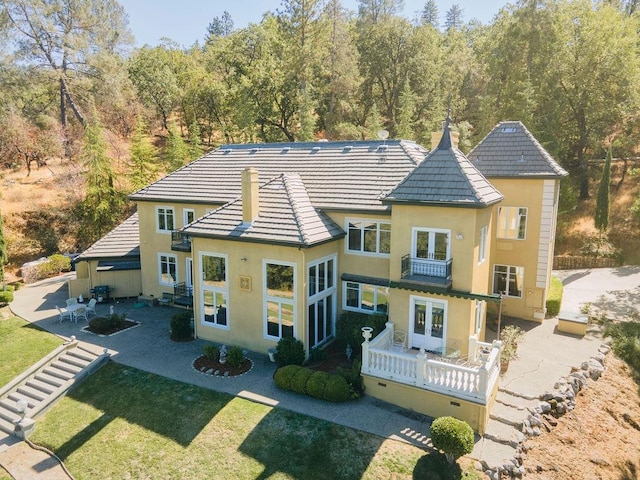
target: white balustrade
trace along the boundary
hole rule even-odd
[[[365,341],[362,345],[363,356],[362,373],[376,377],[395,381],[458,398],[486,404],[498,378],[500,367],[499,363],[501,342],[489,344],[472,339],[470,343],[477,349],[489,346],[490,352],[487,362],[482,362],[476,366],[464,366],[429,358],[422,349],[418,354],[392,351],[391,347],[393,336],[393,322],[387,322],[385,330],[370,341],[371,331],[366,337],[364,330]],[[476,358],[476,352],[470,350],[468,358]]]

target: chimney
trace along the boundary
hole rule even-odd
[[[249,224],[252,223],[259,214],[259,187],[258,170],[252,167],[247,167],[242,172],[242,201],[243,223]]]

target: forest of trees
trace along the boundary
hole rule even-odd
[[[615,158],[632,158],[640,141],[640,19],[637,0],[520,0],[500,11],[489,25],[464,20],[464,12],[457,4],[440,13],[434,0],[426,0],[419,18],[411,20],[399,16],[402,0],[359,0],[357,12],[346,11],[338,0],[283,0],[277,12],[265,14],[260,22],[237,30],[229,13],[212,19],[200,42],[186,48],[166,38],[158,45],[134,49],[125,11],[116,0],[0,0],[0,157],[4,167],[41,165],[54,156],[83,164],[87,178],[86,212],[92,212],[89,221],[98,236],[116,220],[99,217],[99,212],[117,212],[126,192],[116,191],[106,154],[109,148],[105,130],[131,143],[130,191],[200,155],[202,143],[210,148],[226,143],[363,139],[374,138],[381,127],[389,131],[391,138],[411,139],[429,147],[431,132],[440,129],[448,108],[461,137],[461,149],[466,152],[500,120],[521,120],[556,159],[571,171],[580,198],[590,196],[588,159],[603,158],[610,147]],[[149,140],[152,132],[167,138],[159,152]]]

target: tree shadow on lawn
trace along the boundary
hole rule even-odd
[[[416,464],[413,474],[413,479],[418,480],[457,480],[465,478],[461,468],[457,463],[450,465],[447,461],[445,456],[439,452],[433,451],[421,457]]]
[[[120,418],[170,439],[186,448],[202,430],[234,397],[221,393],[166,378],[136,369],[109,362],[67,395],[71,398],[103,412],[101,416],[85,427],[66,442],[57,450],[60,457],[65,458],[98,433],[116,418]]]
[[[265,416],[240,445],[239,451],[255,459],[264,466],[264,471],[255,479],[267,479],[279,473],[283,473],[293,478],[333,479],[349,479],[362,478],[368,467],[383,443],[383,438],[368,434],[323,420],[279,409],[274,409]]]

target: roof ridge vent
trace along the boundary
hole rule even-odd
[[[343,152],[349,152],[353,149],[353,145],[345,145],[343,148]]]
[[[282,148],[282,153],[286,153],[290,151],[291,149],[291,147],[290,146],[286,146]]]
[[[387,151],[389,147],[389,146],[385,144],[386,145],[379,145],[377,149],[377,150],[382,151]]]
[[[321,147],[319,146],[315,146],[311,148],[312,152],[312,153],[316,153],[320,151]]]
[[[223,150],[223,154],[228,154],[232,152],[232,149],[231,148],[227,148]]]
[[[251,148],[250,152],[252,153],[256,153],[260,151],[260,148],[258,147],[255,147]]]

